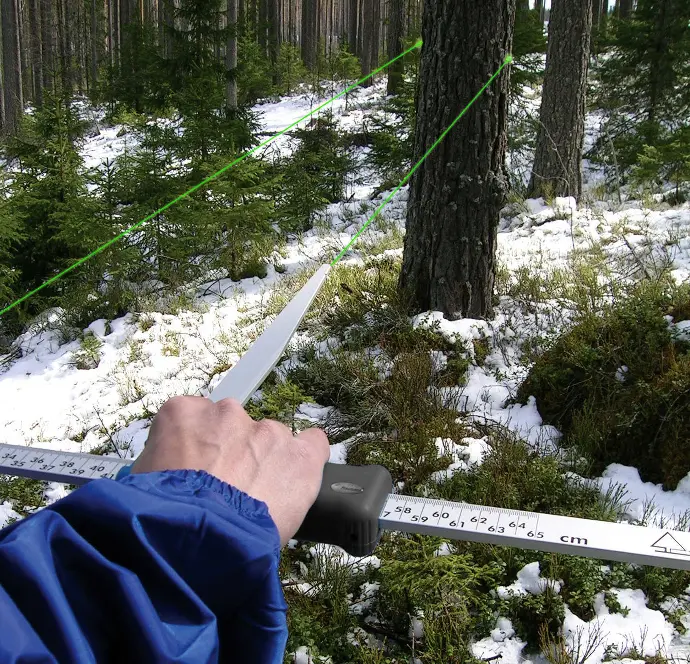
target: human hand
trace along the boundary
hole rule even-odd
[[[295,535],[318,495],[325,465],[329,458],[329,442],[324,432],[316,428],[306,430],[295,436],[285,425],[272,420],[253,421],[237,400],[227,399],[215,403],[203,397],[182,396],[172,398],[161,407],[153,422],[145,448],[131,468],[133,473],[183,469],[203,470],[265,503],[278,529],[282,547]]]

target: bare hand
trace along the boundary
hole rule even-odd
[[[226,399],[216,403],[202,397],[183,396],[170,399],[160,409],[153,422],[146,446],[132,467],[132,473],[182,469],[203,470],[265,503],[279,531],[283,546],[294,536],[317,497],[321,484],[324,466],[329,458],[329,442],[324,432],[316,427],[294,436],[286,426],[273,420],[253,421],[235,399]]]

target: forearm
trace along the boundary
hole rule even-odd
[[[44,655],[43,661],[69,662],[110,661],[193,662],[237,661],[275,664],[282,661],[287,635],[284,600],[277,570],[280,552],[279,534],[264,504],[199,470],[132,475],[118,482],[106,480],[95,481],[35,515],[0,532],[0,623],[4,638],[0,639],[0,661],[15,661],[30,653]]]

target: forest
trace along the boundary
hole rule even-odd
[[[245,408],[253,419],[278,419],[296,432],[315,425],[327,431],[333,463],[385,465],[400,493],[511,509],[689,531],[690,516],[690,0],[18,0],[2,0],[0,19],[0,442],[135,459],[163,402],[178,394],[207,396],[320,266],[339,258],[282,359]],[[356,559],[335,546],[293,541],[281,554],[280,575],[288,608],[287,664],[469,664],[500,660],[504,664],[660,664],[690,661],[690,572],[397,532],[385,532],[374,555]],[[75,490],[72,486],[0,474],[0,527],[29,517]]]

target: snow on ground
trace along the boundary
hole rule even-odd
[[[34,329],[19,340],[25,355],[0,376],[0,428],[3,442],[58,450],[88,451],[111,440],[130,457],[142,450],[149,424],[148,416],[168,398],[178,394],[207,394],[250,344],[264,315],[267,293],[286,277],[329,260],[358,232],[369,216],[360,207],[378,183],[368,177],[354,188],[351,202],[329,206],[324,217],[327,223],[288,245],[284,263],[286,275],[277,274],[271,267],[266,279],[223,280],[200,286],[196,310],[173,315],[150,313],[144,326],[132,313],[109,324],[96,320],[88,330],[102,341],[101,361],[96,369],[79,370],[74,365],[79,343],[59,344],[56,333]],[[570,251],[600,242],[611,258],[625,256],[630,246],[643,252],[664,250],[675,266],[679,281],[690,276],[690,207],[646,209],[634,201],[615,208],[601,203],[579,210],[572,199],[556,199],[551,206],[539,200],[507,208],[499,229],[498,258],[512,273],[521,266],[564,267]],[[527,370],[518,361],[517,341],[549,320],[547,316],[526,318],[508,298],[503,298],[492,321],[463,320],[451,322],[435,311],[414,318],[415,326],[438,322],[443,333],[455,340],[463,339],[471,353],[473,339],[492,338],[495,349],[481,367],[472,365],[462,392],[462,409],[474,418],[501,422],[519,433],[533,445],[555,450],[560,433],[542,421],[533,398],[525,405],[507,405]],[[595,620],[585,624],[569,612],[564,624],[566,634],[592,635],[596,625],[604,625],[613,644],[638,637],[640,628],[648,627],[647,654],[656,642],[679,653],[690,653],[685,637],[673,639],[672,627],[659,612],[647,610],[642,592],[620,589],[617,597],[630,611],[629,615],[610,614],[601,598]],[[676,519],[690,509],[690,474],[671,492],[641,481],[636,469],[612,464],[597,482],[604,492],[613,482],[626,484],[632,518],[641,518],[651,500],[661,512],[655,516]],[[306,93],[257,106],[263,132],[274,132],[292,124],[318,105],[318,101]],[[503,664],[544,660],[527,660],[508,620],[500,618],[490,636],[474,644],[475,654],[484,658],[501,654]],[[383,82],[334,103],[336,121],[349,129],[358,129],[372,117],[368,105],[383,93]],[[121,154],[130,139],[117,128],[97,128],[82,150],[89,167]],[[439,441],[437,447],[452,454],[454,463],[440,477],[481,462],[487,448],[485,440]],[[545,586],[537,568],[523,569],[509,591],[537,592]],[[407,197],[405,187],[385,209],[385,218],[402,229]],[[320,545],[310,553],[316,559],[336,551],[345,565],[378,564],[375,558],[359,561],[343,556],[343,551]],[[329,409],[304,404],[298,416],[315,424],[322,420]],[[376,592],[376,586],[365,587],[355,606],[362,610]],[[343,464],[348,442],[333,446],[331,461]],[[50,503],[64,495],[64,486],[52,483],[46,497]],[[0,506],[0,526],[18,515],[5,504]],[[363,263],[356,246],[342,260],[354,264]],[[291,138],[276,140],[276,150],[291,150]],[[361,240],[378,236],[375,222]],[[423,630],[423,618],[414,618],[413,632]],[[309,661],[306,649],[299,649],[296,661]],[[590,168],[589,185],[597,182],[595,170]],[[588,137],[597,118],[588,120]],[[438,555],[448,555],[448,546],[439,548]],[[590,661],[601,662],[600,650]]]

